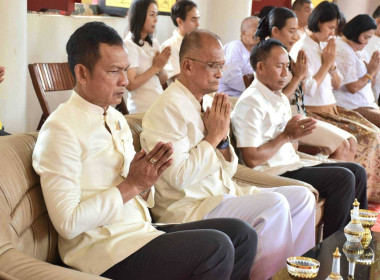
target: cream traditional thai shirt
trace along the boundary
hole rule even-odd
[[[280,92],[273,92],[256,78],[251,85],[247,88],[239,98],[232,114],[232,125],[238,148],[243,147],[253,147],[257,148],[273,139],[283,132],[288,122],[292,117],[291,109],[288,98]],[[279,150],[268,160],[260,165],[255,167],[254,169],[263,171],[277,175],[306,166],[314,166],[322,162],[303,159],[302,161],[297,154],[291,142],[287,142],[279,148]]]
[[[189,222],[203,219],[205,215],[214,209],[223,199],[224,195],[238,196],[258,191],[257,187],[240,187],[231,179],[237,170],[238,159],[232,147],[230,146],[232,157],[231,162],[226,161],[218,149],[215,149],[204,139],[206,132],[202,118],[201,105],[192,94],[180,81],[176,80],[165,91],[145,115],[142,123],[143,131],[140,136],[142,147],[147,150],[152,150],[157,141],[172,142],[174,151],[172,158],[174,159],[173,164],[167,169],[156,183],[155,207],[152,209],[154,218],[159,222]],[[212,97],[204,96],[202,105],[204,111],[212,102]]]
[[[183,37],[178,31],[178,29],[175,29],[172,36],[161,45],[161,52],[165,47],[170,46],[171,48],[171,55],[168,62],[167,63],[164,68],[166,71],[168,75],[168,79],[170,79],[175,76],[179,74],[180,72],[179,54],[180,48],[183,38]]]
[[[148,208],[153,206],[153,192],[149,197],[147,202],[138,195],[124,204],[122,197],[116,186],[123,181],[129,171],[129,165],[135,154],[131,132],[125,118],[113,108],[109,107],[104,115],[104,109],[86,101],[73,91],[71,98],[65,103],[59,106],[49,117],[40,131],[33,155],[33,165],[41,180],[41,185],[48,212],[53,224],[59,235],[58,246],[60,255],[64,263],[81,271],[99,275],[114,265],[138,250],[150,241],[163,233],[155,229],[151,224],[151,218]],[[110,133],[106,128],[107,123]]]

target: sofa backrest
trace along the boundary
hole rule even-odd
[[[28,255],[47,262],[56,263],[58,259],[57,238],[57,234],[49,218],[44,201],[38,175],[35,172],[32,166],[32,154],[36,141],[37,133],[33,134],[20,134],[0,137],[0,254],[12,248],[14,248]]]

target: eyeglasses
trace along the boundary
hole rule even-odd
[[[189,56],[187,59],[197,62],[205,64],[215,73],[217,73],[219,70],[222,74],[225,71],[226,67],[224,64],[222,66],[220,63],[216,62],[209,62],[201,61],[193,58],[189,58]]]

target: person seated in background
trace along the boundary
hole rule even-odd
[[[129,10],[129,23],[130,31],[124,41],[126,48],[130,55],[130,67],[127,72],[129,83],[127,86],[128,93],[127,108],[130,114],[145,112],[163,91],[161,84],[167,83],[167,75],[164,67],[169,59],[171,52],[170,47],[166,47],[160,53],[160,46],[158,40],[152,37],[155,32],[157,23],[157,4],[155,0],[133,0]]]
[[[331,124],[321,121],[317,121],[315,130],[310,134],[306,135],[298,140],[304,152],[314,151],[309,147],[313,147],[318,155],[326,155],[330,158],[346,161],[353,161],[356,151],[357,142],[355,137],[349,133]],[[261,19],[256,33],[256,37],[263,38],[271,37],[280,41],[285,47],[288,52],[298,39],[297,31],[297,18],[295,13],[291,9],[280,7],[272,10],[267,17]],[[298,53],[297,62],[294,62],[290,57],[290,71],[288,73],[287,85],[282,89],[282,93],[291,101],[292,115],[299,115],[306,116],[304,101],[304,97],[301,82],[307,75],[308,67],[307,69],[308,60],[307,56],[303,50]]]
[[[128,82],[126,72],[130,63],[121,38],[114,29],[100,22],[90,22],[77,29],[70,38],[66,47],[70,69],[75,78],[75,87],[69,100],[57,108],[49,117],[40,130],[33,154],[33,167],[40,176],[42,189],[50,219],[58,233],[58,242],[60,257],[65,264],[78,270],[112,279],[242,279],[247,278],[256,253],[257,235],[248,223],[235,219],[217,219],[160,227],[153,226],[149,210],[154,204],[154,183],[173,162],[170,158],[173,152],[172,143],[157,142],[149,153],[144,150],[135,153],[131,131],[125,117],[111,106],[121,102]]]
[[[299,51],[303,50],[308,58],[307,62],[308,72],[306,76],[302,81],[302,85],[306,114],[310,117],[327,122],[344,130],[356,137],[357,143],[357,150],[354,161],[365,167],[367,174],[368,197],[371,201],[380,202],[380,176],[378,176],[378,171],[380,167],[380,131],[378,127],[369,121],[356,111],[346,109],[336,105],[336,99],[332,89],[339,89],[343,78],[336,65],[336,42],[335,33],[342,19],[342,14],[339,8],[335,3],[324,1],[315,7],[309,18],[308,25],[311,35],[305,34],[295,43],[289,53],[293,60],[297,62],[297,58]]]
[[[168,62],[164,68],[167,73],[168,77],[168,84],[174,81],[178,76],[180,72],[179,58],[179,54],[180,46],[183,40],[183,36],[189,32],[198,28],[199,26],[200,15],[196,4],[192,1],[188,0],[182,0],[176,2],[171,9],[171,18],[176,28],[173,32],[173,35],[163,43],[162,42],[161,48],[162,50],[169,46],[171,49],[171,54]]]
[[[237,185],[232,179],[237,169],[238,159],[228,139],[231,106],[225,93],[216,93],[214,99],[207,94],[217,92],[225,61],[223,47],[218,36],[205,30],[195,30],[185,35],[180,50],[180,59],[181,71],[179,77],[165,91],[146,113],[142,122],[143,130],[140,136],[142,147],[148,151],[152,150],[157,141],[172,142],[173,148],[173,163],[162,175],[155,185],[156,189],[156,204],[152,210],[153,216],[158,222],[187,222],[220,217],[230,217],[242,219],[252,225],[258,234],[258,251],[251,274],[251,279],[259,280],[267,279],[285,265],[287,256],[301,255],[315,245],[315,198],[308,188],[297,186],[288,186],[269,189]]]
[[[343,37],[337,39],[337,47],[336,64],[342,76],[342,83],[340,88],[334,90],[334,95],[337,101],[337,105],[350,110],[354,110],[359,113],[376,126],[380,128],[380,109],[375,100],[371,86],[373,80],[376,76],[379,70],[380,64],[380,54],[378,49],[369,57],[367,52],[363,48],[365,47],[377,28],[375,20],[367,14],[362,14],[356,16],[347,23],[343,29]]]
[[[260,41],[253,35],[255,35],[259,19],[258,17],[253,16],[243,19],[241,26],[241,33],[240,40],[236,40],[228,43],[224,46],[225,57],[226,63],[225,61],[226,68],[220,81],[219,91],[226,93],[230,96],[240,96],[243,91],[250,85],[254,78],[253,70],[249,62],[249,56],[251,49]]]
[[[6,68],[0,65],[0,83],[4,81],[5,69]],[[4,129],[2,122],[0,120],[0,136],[10,135],[8,134],[10,133],[7,133]]]
[[[298,20],[297,35],[298,33],[299,38],[305,33],[310,33],[307,26],[308,26],[308,19],[310,15],[313,10],[313,4],[311,0],[295,0],[292,5],[292,9],[295,13]]]
[[[374,33],[374,34],[369,40],[367,44],[364,48],[364,50],[368,53],[369,57],[371,57],[375,51],[380,51],[380,4],[375,10],[373,13],[372,17],[373,17],[376,23],[377,27]],[[372,88],[375,100],[376,103],[379,104],[380,90],[380,72],[379,70],[377,74],[374,78],[373,76],[372,84]]]
[[[250,168],[299,180],[309,183],[318,190],[321,197],[326,199],[323,218],[324,224],[323,235],[325,239],[338,230],[342,230],[349,221],[351,205],[356,197],[363,208],[367,208],[366,185],[366,173],[363,167],[355,163],[342,162],[338,163],[322,163],[316,160],[301,160],[296,153],[298,139],[312,133],[315,128],[316,121],[311,118],[303,118],[299,115],[292,117],[289,100],[281,91],[287,83],[289,60],[289,56],[284,45],[276,39],[268,39],[259,43],[253,50],[250,57],[251,64],[255,72],[255,80],[251,85],[239,98],[232,114],[232,125],[238,148],[240,149],[245,164]]]

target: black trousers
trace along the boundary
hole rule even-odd
[[[212,280],[231,279],[241,280],[248,279],[257,249],[257,235],[252,226],[242,220],[227,218],[219,218],[157,228],[167,233],[152,240],[136,252],[109,269],[101,275],[113,279],[131,279],[135,280],[142,279],[150,280],[157,279],[161,280],[198,279]]]
[[[326,238],[335,232],[344,228],[350,220],[350,210],[355,197],[360,203],[360,208],[367,208],[367,178],[365,169],[359,164],[348,162],[340,163],[326,163],[311,167],[304,167],[294,171],[289,171],[280,176],[301,180],[310,184],[319,191],[321,197],[326,199],[323,218],[324,224],[324,238]]]

